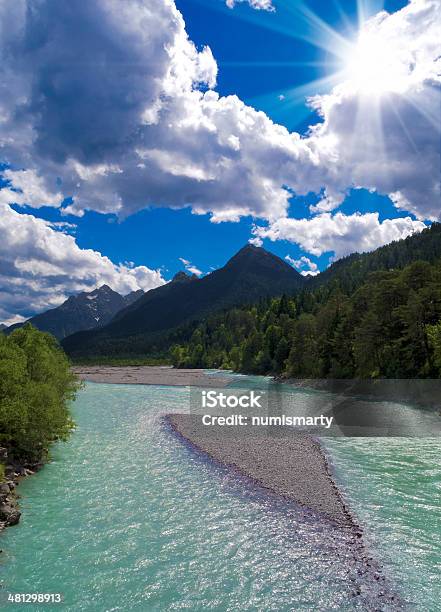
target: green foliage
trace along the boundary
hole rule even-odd
[[[441,322],[434,325],[427,325],[426,330],[429,345],[433,355],[433,364],[435,368],[439,371],[441,371]]]
[[[199,325],[185,344],[175,345],[172,351],[173,364],[178,367],[225,367],[246,373],[265,374],[281,374],[294,377],[365,378],[404,378],[439,377],[441,373],[441,269],[439,263],[416,261],[402,269],[371,272],[361,283],[347,275],[345,285],[333,282],[290,298],[286,296],[263,301],[257,305],[238,308],[211,316]]]
[[[45,458],[49,444],[56,439],[66,439],[73,425],[69,412],[68,403],[72,400],[79,385],[75,377],[71,372],[68,360],[53,336],[39,331],[29,324],[7,336],[0,334],[0,445],[5,446],[10,456],[27,461],[39,461]]]
[[[416,261],[433,264],[441,258],[441,223],[434,223],[422,232],[410,236],[403,240],[398,240],[379,248],[372,252],[360,254],[354,253],[337,261],[326,270],[309,281],[311,288],[323,287],[328,289],[338,287],[346,293],[351,293],[364,283],[371,272],[402,269]]]

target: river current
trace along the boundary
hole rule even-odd
[[[213,464],[180,442],[163,424],[163,413],[188,409],[189,388],[116,385],[87,383],[72,408],[78,426],[68,442],[55,445],[51,462],[39,473],[20,484],[22,516],[20,524],[1,535],[0,572],[3,598],[8,593],[62,593],[63,602],[50,608],[74,611],[102,611],[235,610],[339,610],[370,609],[368,600],[358,597],[351,566],[351,555],[337,531],[309,517],[299,508],[258,491],[246,481]],[[328,438],[323,441],[345,499],[364,530],[365,544],[389,582],[411,610],[434,611],[441,608],[441,451],[438,439],[404,438]],[[49,606],[13,604],[12,610],[48,610]]]

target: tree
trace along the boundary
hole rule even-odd
[[[47,453],[50,443],[58,439],[66,439],[73,425],[69,409],[69,404],[79,386],[76,377],[72,374],[68,360],[55,339],[49,334],[40,332],[29,324],[15,331],[8,337],[0,334],[0,441],[8,449],[10,456],[33,462],[42,460]]]
[[[304,313],[300,315],[295,327],[293,341],[287,364],[287,371],[290,376],[303,377],[317,377],[321,375],[320,364],[318,359],[317,342],[317,330],[316,319],[314,315]]]

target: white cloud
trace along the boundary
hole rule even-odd
[[[263,243],[263,241],[260,237],[256,236],[254,236],[248,240],[249,243],[257,247],[261,247]],[[253,226],[253,230],[255,230],[255,226]]]
[[[330,251],[335,253],[336,259],[354,252],[368,252],[395,240],[402,239],[425,228],[424,223],[412,220],[410,217],[384,220],[380,223],[378,213],[345,215],[339,212],[335,214],[324,213],[309,219],[281,219],[267,227],[255,227],[253,231],[258,239],[268,238],[273,241],[280,240],[286,240],[299,245],[307,252],[313,255],[318,256]]]
[[[67,234],[73,234],[75,233],[78,226],[76,224],[68,222],[63,221],[59,221],[57,222],[47,222],[47,225],[53,229],[56,230],[60,231]]]
[[[14,324],[21,323],[27,320],[27,318],[23,316],[19,315],[15,315],[7,318],[4,318],[2,322],[4,325],[9,326]],[[0,312],[1,314],[1,310],[0,308]]]
[[[60,231],[55,231],[48,222],[38,219],[31,215],[18,213],[7,205],[0,203],[0,321],[9,322],[19,320],[24,315],[35,313],[57,306],[71,294],[90,290],[105,283],[120,293],[125,294],[138,289],[148,290],[164,283],[160,273],[145,266],[130,266],[123,264],[114,264],[110,259],[91,249],[81,249],[73,237]]]
[[[343,75],[344,82],[333,89],[330,94],[315,97],[310,102],[323,116],[323,123],[315,125],[311,130],[310,145],[320,147],[329,161],[327,171],[323,177],[323,185],[327,190],[324,200],[315,209],[324,212],[338,207],[350,187],[361,187],[390,196],[397,207],[413,213],[420,219],[441,219],[440,207],[441,59],[441,3],[437,0],[412,0],[405,8],[391,15],[383,11],[366,23],[360,34],[358,47],[349,50],[355,57],[355,61],[349,57],[349,69]]]
[[[11,169],[5,169],[2,174],[7,183],[6,187],[0,190],[0,203],[13,203],[21,205],[25,204],[37,208],[43,206],[59,207],[64,199],[61,193],[50,191],[46,185],[43,177],[37,175],[34,169],[12,171]]]
[[[77,2],[73,13],[69,3],[41,0],[38,11],[26,11],[29,0],[1,4],[0,19],[5,31],[0,43],[0,146],[5,160],[14,168],[26,170],[9,170],[10,181],[23,189],[20,199],[33,206],[58,205],[62,198],[73,196],[74,202],[66,211],[81,215],[86,208],[126,216],[148,206],[192,207],[195,213],[212,212],[214,222],[237,221],[243,214],[273,220],[286,216],[290,196],[325,190],[325,198],[315,209],[322,212],[337,208],[350,187],[362,187],[391,195],[396,205],[422,218],[440,218],[439,127],[440,4],[438,0],[412,0],[407,7],[391,15],[383,12],[365,25],[363,32],[375,32],[377,46],[387,44],[400,70],[400,87],[393,87],[386,96],[372,97],[362,83],[373,76],[371,68],[361,61],[359,75],[350,70],[344,83],[310,101],[324,118],[305,137],[292,133],[233,96],[221,97],[214,90],[218,67],[208,46],[199,51],[187,37],[183,18],[171,0],[159,0],[153,4],[129,0],[122,4],[114,0],[97,0],[93,3]],[[254,8],[271,8],[268,0],[249,0]],[[17,197],[6,189],[1,201],[8,202]]]
[[[152,9],[148,4],[127,0],[121,15],[121,4],[113,0],[98,0],[92,4],[76,3],[75,22],[68,4],[41,0],[38,11],[26,11],[27,0],[18,0],[14,5],[2,5],[3,23],[14,21],[14,27],[0,44],[0,74],[3,87],[0,93],[1,148],[5,159],[14,167],[28,169],[46,185],[56,186],[75,201],[65,211],[80,215],[86,209],[128,215],[147,206],[192,206],[196,213],[213,212],[213,221],[236,220],[244,214],[275,218],[286,213],[290,194],[285,188],[288,164],[310,165],[310,152],[297,135],[273,123],[265,114],[247,106],[235,96],[221,97],[212,90],[216,83],[217,65],[208,47],[198,51],[187,36],[182,16],[170,0],[159,0]],[[49,200],[43,193],[40,198],[33,197],[27,204],[38,206]],[[5,193],[2,201],[11,202],[11,193]]]
[[[285,260],[298,270],[303,276],[317,276],[320,272],[316,263],[312,262],[311,259],[305,256],[301,256],[300,259],[296,260],[289,255],[285,255]]]
[[[179,259],[183,264],[186,270],[192,274],[195,274],[196,276],[200,276],[204,273],[200,270],[188,260],[181,257],[179,257]]]
[[[229,8],[233,9],[237,3],[245,2],[248,3],[253,9],[260,10],[273,11],[275,10],[271,0],[226,0],[226,4]]]

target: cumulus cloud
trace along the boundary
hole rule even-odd
[[[74,201],[65,211],[80,215],[86,209],[127,215],[147,206],[193,206],[194,212],[213,212],[214,221],[236,220],[244,213],[273,218],[286,212],[289,193],[284,188],[284,176],[272,176],[266,165],[282,165],[301,157],[309,165],[310,152],[299,141],[299,137],[272,123],[265,114],[246,106],[236,96],[220,97],[212,90],[216,83],[217,65],[209,48],[197,50],[186,34],[182,17],[171,0],[162,0],[153,4],[129,0],[123,6],[115,0],[98,0],[92,4],[77,0],[68,4],[50,0],[40,0],[37,10],[31,10],[32,0],[18,0],[14,5],[2,4],[1,22],[6,25],[13,20],[14,26],[1,42],[0,145],[5,161],[9,163],[8,180],[20,190],[24,182],[18,172],[24,167],[40,177],[53,191],[57,185]],[[27,202],[36,207],[43,202],[57,205],[57,199],[42,195]]]
[[[143,266],[130,266],[123,264],[115,264],[108,258],[94,250],[80,248],[73,237],[53,228],[51,224],[32,215],[19,213],[5,204],[0,204],[0,317],[0,321],[9,322],[16,322],[26,316],[57,306],[71,294],[90,290],[105,283],[124,295],[136,289],[148,290],[164,283],[160,273]]]
[[[6,169],[2,173],[6,186],[0,190],[0,203],[13,203],[21,205],[27,205],[36,208],[44,206],[60,207],[63,201],[62,193],[50,191],[45,182],[44,177],[38,176],[34,170],[21,170],[13,171],[10,169]]]
[[[327,252],[334,252],[337,259],[354,252],[367,252],[391,242],[408,236],[425,228],[424,222],[413,220],[409,217],[384,220],[380,223],[378,213],[345,215],[338,212],[334,214],[328,213],[321,214],[308,219],[281,219],[267,227],[255,227],[253,231],[257,239],[267,238],[273,241],[280,240],[285,240],[298,244],[307,252],[318,257]]]
[[[293,258],[289,255],[285,255],[285,260],[289,263],[295,268],[304,276],[317,276],[320,272],[316,263],[315,263],[309,258],[305,256],[302,256],[297,260]]]
[[[350,71],[328,95],[316,97],[310,102],[323,118],[304,136],[292,133],[233,96],[221,97],[214,91],[218,67],[209,47],[198,50],[187,36],[184,21],[172,0],[152,2],[107,0],[60,2],[56,0],[18,0],[0,5],[0,22],[3,28],[0,44],[0,147],[3,159],[9,164],[8,180],[33,207],[45,202],[55,206],[66,196],[74,199],[67,212],[81,215],[85,209],[128,215],[148,206],[192,207],[195,213],[211,212],[214,222],[237,221],[243,214],[274,220],[286,216],[291,194],[325,193],[315,211],[330,211],[339,206],[349,188],[362,187],[391,195],[396,206],[413,212],[419,218],[439,218],[439,130],[439,75],[440,3],[436,0],[412,0],[408,6],[393,15],[382,12],[364,26],[363,33],[369,37],[375,32],[374,49],[387,41],[387,51],[398,66],[399,87],[392,78],[388,95],[374,97],[362,84],[373,75],[360,60],[359,74]],[[271,8],[267,0],[248,0],[254,8]],[[2,196],[4,202],[15,196],[9,193]],[[388,61],[377,63],[380,72]]]

